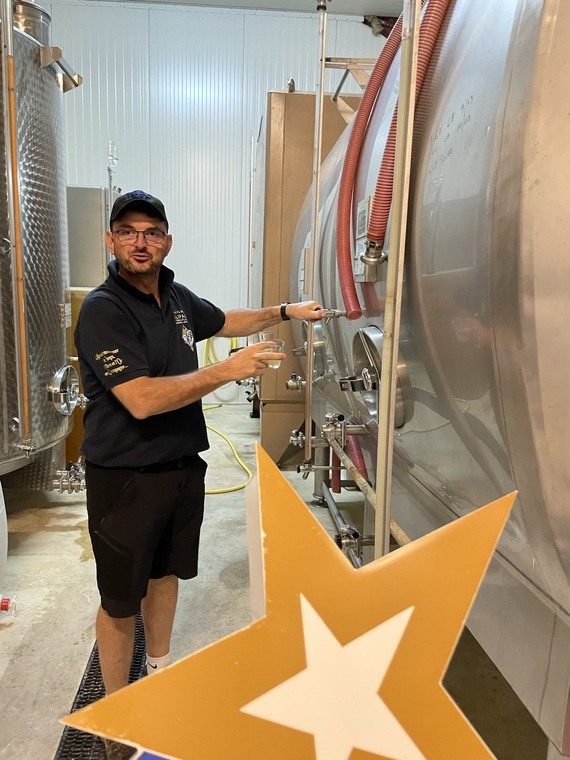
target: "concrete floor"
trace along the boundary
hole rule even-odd
[[[3,595],[18,597],[15,617],[0,616],[0,757],[4,760],[52,760],[63,729],[57,720],[69,711],[94,642],[94,615],[98,604],[93,563],[87,531],[84,495],[5,492],[9,530],[9,554]],[[208,496],[202,543],[199,578],[182,584],[172,648],[173,659],[178,659],[250,623],[247,547],[243,489],[232,493]],[[469,633],[464,633],[445,680],[446,687],[500,760],[546,760],[547,740]],[[259,421],[249,416],[250,406],[227,406],[207,412],[208,422],[228,435],[244,461],[253,468],[255,444],[259,437]],[[205,455],[210,465],[206,487],[216,490],[243,482],[245,476],[224,440],[211,433],[211,450]],[[308,501],[312,491],[312,480],[304,481],[294,471],[285,474]],[[330,533],[334,531],[327,509],[311,507]]]

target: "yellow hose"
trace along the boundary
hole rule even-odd
[[[237,491],[243,489],[251,480],[253,473],[240,458],[234,445],[230,439],[221,431],[207,424],[207,429],[223,438],[229,446],[239,466],[246,472],[248,476],[247,480],[240,484],[222,489],[205,490],[207,495],[228,493]],[[215,352],[214,343],[214,337],[205,341],[203,361],[203,365],[211,364],[221,361]],[[230,342],[230,349],[238,348],[238,342],[236,338],[232,338]],[[221,407],[221,404],[213,404],[203,408],[203,411]]]

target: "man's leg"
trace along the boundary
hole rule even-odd
[[[100,606],[96,621],[96,633],[101,669],[104,683],[107,694],[111,694],[128,684],[130,670],[133,653],[135,625],[135,617],[119,618],[113,618],[104,610]]]
[[[147,652],[147,656],[158,659],[167,656],[170,651],[170,643],[178,596],[178,578],[172,574],[162,578],[149,580],[147,594],[141,603],[141,609],[144,626]]]

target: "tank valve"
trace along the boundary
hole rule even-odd
[[[249,388],[254,388],[257,386],[259,378],[251,376],[242,380],[237,380],[235,384]]]
[[[312,472],[316,469],[313,464],[309,461],[304,461],[299,465],[297,465],[296,469],[297,473],[302,474],[302,479],[306,480],[309,476],[311,472]]]
[[[79,460],[70,465],[69,469],[65,470],[57,470],[52,484],[53,490],[56,490],[60,493],[76,493],[85,490],[86,486],[85,481],[85,474],[82,462]]]
[[[356,528],[350,525],[339,525],[339,533],[335,535],[335,541],[339,547],[344,551],[353,550],[359,557],[361,554],[361,550],[363,546],[373,546],[375,537],[372,535],[368,535],[362,536]]]
[[[289,440],[290,444],[294,446],[298,446],[300,448],[304,448],[305,438],[304,434],[299,430],[293,430]]]
[[[86,408],[89,401],[88,397],[85,394],[81,393],[77,396],[77,401],[76,406],[83,410]]]
[[[346,425],[344,415],[336,413],[327,413],[325,416],[325,424],[322,426],[321,431],[324,438],[329,441],[333,440],[338,442],[343,449],[346,444]]]
[[[288,390],[294,390],[298,392],[298,393],[302,393],[303,389],[306,385],[306,381],[292,369],[290,380],[286,381],[285,385]]]
[[[28,458],[32,454],[36,452],[36,446],[29,442],[24,442],[16,445],[15,449],[16,448],[24,453]]]
[[[337,319],[341,317],[346,317],[346,311],[343,311],[335,309],[327,309],[324,320],[326,325],[333,319]]]

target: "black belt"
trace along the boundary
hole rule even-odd
[[[168,462],[151,464],[135,468],[134,468],[137,472],[146,473],[157,473],[165,471],[169,471],[182,469],[192,462],[196,457],[196,455],[187,455]]]

